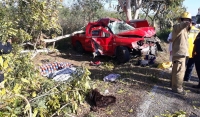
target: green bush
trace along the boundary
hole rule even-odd
[[[69,38],[71,37],[60,40],[55,43],[55,47],[56,49],[64,51],[69,49],[71,46],[72,48],[71,43],[71,38]]]
[[[163,29],[165,30],[161,30],[157,32],[157,34],[158,38],[162,40],[163,41],[167,42],[167,40],[168,36],[171,31],[170,29]]]

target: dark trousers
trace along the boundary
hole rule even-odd
[[[186,60],[186,69],[184,79],[184,81],[189,81],[191,79],[192,71],[194,67],[195,61],[194,63],[194,58],[190,58]]]
[[[197,75],[199,79],[199,84],[197,85],[200,85],[200,55],[198,56],[197,54],[194,58],[196,71],[197,73]]]
[[[0,70],[0,84],[4,79],[4,75]]]

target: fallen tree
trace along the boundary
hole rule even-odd
[[[76,31],[71,34],[66,34],[68,35],[61,36],[51,39],[44,39],[40,41],[43,41],[46,43],[49,43],[58,41],[65,38],[72,36],[78,33],[83,33],[85,31],[81,30],[80,31]]]
[[[55,48],[55,42],[66,38],[69,37],[70,37],[78,33],[82,33],[85,31],[81,30],[80,31],[76,31],[70,34],[62,35],[64,36],[59,36],[55,38],[51,39],[42,39],[41,42],[42,40],[45,44],[45,46],[47,42],[48,43],[53,43],[53,48],[51,49],[46,48],[46,45],[44,48],[42,49],[38,49],[36,47],[37,44],[34,44],[30,42],[27,42],[20,45],[22,46],[29,45],[34,47],[35,48],[37,49],[32,50],[23,50],[19,53],[32,53],[31,59],[32,59],[39,53],[47,53],[52,52]]]

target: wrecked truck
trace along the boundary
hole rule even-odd
[[[136,56],[140,56],[149,54],[156,55],[158,50],[162,50],[158,48],[160,40],[156,37],[156,33],[153,27],[149,27],[135,28],[132,26],[118,19],[110,18],[103,18],[95,22],[88,23],[85,29],[85,32],[76,34],[71,37],[72,46],[80,53],[82,53],[86,51],[92,52],[94,57],[96,56],[103,55],[116,57],[119,63],[123,63],[128,62],[131,56],[131,55]]]

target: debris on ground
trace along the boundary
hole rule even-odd
[[[156,57],[155,55],[146,55],[143,59],[139,59],[136,64],[138,66],[139,66],[145,67],[151,65],[155,63]]]
[[[102,64],[100,61],[96,61],[94,62],[92,61],[91,60],[90,65],[94,66],[98,66]]]
[[[72,64],[63,62],[52,62],[54,63],[49,63],[41,65],[39,68],[39,70],[42,76],[49,77],[50,74],[54,73],[54,72],[65,68],[69,68],[72,67]]]
[[[56,71],[53,73],[49,74],[49,78],[51,78],[55,81],[67,81],[72,75],[70,74],[75,73],[76,69],[75,67],[68,67],[70,68],[65,68],[61,70]]]
[[[41,60],[41,61],[43,64],[46,63],[50,62],[49,59],[43,59],[45,60]]]
[[[158,66],[159,69],[168,69],[172,66],[172,62],[162,62],[164,63],[160,63]]]
[[[110,74],[107,76],[105,76],[103,80],[106,82],[106,81],[110,81],[113,82],[114,81],[122,75],[119,74]]]
[[[105,96],[101,95],[99,91],[97,90],[99,89],[94,89],[90,92],[89,97],[89,98],[91,102],[91,109],[92,111],[96,111],[99,109],[97,108],[102,108],[107,107],[107,106],[116,102],[116,97],[112,96]]]
[[[108,94],[109,92],[109,90],[107,88],[104,93],[104,94]]]

